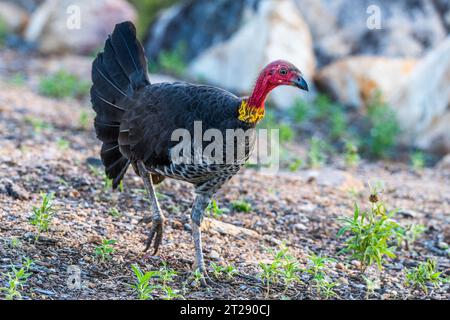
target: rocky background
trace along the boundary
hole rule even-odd
[[[336,217],[352,214],[353,202],[367,203],[369,179],[379,179],[385,182],[385,199],[390,209],[401,209],[401,222],[425,225],[426,231],[417,248],[391,259],[384,275],[375,269],[367,272],[379,285],[374,289],[358,275],[358,261],[334,262],[330,277],[338,283],[337,294],[325,298],[425,298],[448,299],[448,286],[425,293],[405,287],[403,268],[415,266],[430,257],[437,260],[444,275],[449,273],[450,159],[450,0],[355,1],[343,0],[96,0],[0,0],[0,241],[0,287],[6,287],[8,269],[24,256],[32,257],[36,264],[30,284],[24,286],[22,298],[135,298],[128,285],[131,278],[130,264],[135,261],[145,269],[155,268],[164,260],[180,273],[176,283],[184,298],[324,298],[320,292],[312,290],[306,276],[301,285],[285,290],[280,286],[267,295],[257,272],[258,261],[270,261],[272,256],[263,248],[288,243],[296,257],[306,265],[310,250],[334,257],[342,245],[335,237],[338,227]],[[235,263],[240,279],[206,292],[188,285],[192,257],[187,220],[192,193],[186,185],[172,181],[160,188],[162,206],[172,214],[161,258],[142,258],[141,245],[146,229],[135,224],[146,205],[136,176],[130,174],[120,195],[111,195],[103,188],[97,143],[92,128],[93,115],[88,96],[91,62],[116,24],[125,20],[134,21],[147,54],[152,82],[183,80],[216,85],[240,95],[249,94],[259,71],[267,62],[286,58],[302,70],[312,90],[307,95],[291,88],[278,88],[271,94],[263,127],[280,129],[282,170],[271,183],[254,167],[248,168],[217,196],[218,203],[230,209],[226,215],[212,218],[206,240],[207,260],[220,264]],[[40,202],[40,191],[55,193],[60,214],[54,227],[39,241],[32,241],[35,230],[28,221],[32,208]],[[95,264],[91,253],[104,238],[119,239],[116,255],[112,261]],[[74,263],[82,266],[87,290],[69,291],[65,288],[65,268]],[[239,212],[232,203],[243,199],[252,205],[251,214]],[[122,213],[121,218],[109,215],[112,206]],[[236,246],[223,249],[227,241],[236,241]],[[23,243],[20,247],[11,246],[14,239]],[[180,195],[187,203],[175,203]],[[154,297],[163,298],[163,292],[157,291]]]

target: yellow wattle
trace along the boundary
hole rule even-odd
[[[262,107],[257,107],[251,106],[249,105],[247,100],[243,100],[238,110],[239,115],[238,119],[244,122],[251,123],[256,123],[263,119],[263,118],[265,114],[265,109]]]

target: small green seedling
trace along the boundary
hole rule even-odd
[[[90,120],[89,115],[87,111],[81,111],[79,117],[79,124],[80,128],[84,129],[88,129],[89,128],[89,124]]]
[[[420,263],[417,267],[410,269],[406,270],[406,286],[418,287],[422,289],[428,295],[428,285],[432,285],[436,288],[439,288],[441,284],[449,282],[449,278],[442,277],[442,272],[438,272],[436,262],[437,261],[429,259],[425,262]]]
[[[334,289],[338,284],[329,280],[327,276],[328,264],[336,261],[335,259],[322,256],[314,254],[313,252],[308,255],[308,263],[307,267],[304,271],[311,275],[311,281],[313,282],[313,286],[316,290],[318,294],[327,299],[338,296],[334,291]]]
[[[67,150],[70,146],[70,142],[67,140],[63,138],[59,138],[56,143],[57,143],[58,148],[62,151],[63,151]]]
[[[226,276],[228,280],[231,280],[237,272],[235,268],[231,265],[225,266],[221,266],[213,262],[211,262],[210,265],[213,274],[216,279],[220,279],[224,274]]]
[[[294,172],[298,171],[302,166],[303,164],[303,160],[298,158],[298,159],[293,160],[289,165],[289,171]]]
[[[411,249],[410,248],[419,237],[426,231],[426,227],[424,226],[425,225],[412,223],[408,226],[404,228],[402,227],[398,228],[397,233],[398,246],[401,246],[401,243],[404,242],[407,250]]]
[[[137,294],[139,300],[148,300],[153,298],[153,295],[158,286],[152,285],[150,284],[150,280],[157,275],[158,272],[154,271],[149,271],[144,273],[139,267],[138,265],[134,264],[131,267],[136,279],[134,283],[131,286]]]
[[[33,129],[34,134],[39,134],[43,132],[43,131],[47,129],[51,129],[52,127],[51,125],[47,123],[43,120],[32,116],[25,116],[24,120],[25,120],[26,123],[31,125]]]
[[[9,272],[5,275],[7,286],[3,287],[0,287],[0,292],[5,292],[5,299],[8,300],[21,299],[22,297],[20,290],[22,290],[27,280],[31,275],[29,271],[33,264],[33,260],[29,259],[30,258],[25,258],[21,268],[17,269],[15,266],[11,266],[11,272]]]
[[[226,208],[219,208],[219,207],[216,200],[214,199],[213,199],[208,206],[206,210],[206,213],[211,214],[214,218],[218,219],[217,218],[230,211]]]
[[[41,193],[42,201],[41,206],[32,206],[32,215],[30,218],[30,223],[37,228],[38,232],[36,236],[36,241],[42,232],[47,232],[53,218],[54,213],[56,212],[53,203],[54,193],[46,193],[48,194]]]
[[[327,147],[327,143],[315,137],[313,137],[310,141],[310,148],[308,154],[308,158],[309,164],[311,168],[318,168],[324,165],[325,164],[326,158],[325,150]]]
[[[345,152],[344,156],[345,158],[345,162],[347,166],[352,167],[357,166],[360,161],[360,157],[358,153],[358,146],[354,143],[348,140],[345,144]]]
[[[105,262],[106,260],[110,260],[116,249],[112,246],[117,242],[116,240],[108,239],[103,239],[100,245],[96,247],[94,252],[96,257],[100,258],[101,262]]]
[[[113,217],[116,218],[120,217],[122,215],[120,211],[115,207],[113,207],[108,210],[108,214]]]
[[[425,166],[425,156],[423,152],[418,151],[411,154],[410,159],[411,164],[414,171],[418,172],[423,170]]]
[[[234,200],[236,201],[232,201],[231,204],[232,208],[237,211],[242,212],[248,213],[249,212],[252,210],[252,207],[250,203],[244,200]]]

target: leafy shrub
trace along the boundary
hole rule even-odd
[[[111,259],[112,254],[115,252],[115,248],[112,246],[117,242],[116,240],[108,239],[103,239],[100,245],[96,247],[94,252],[97,257],[103,262],[107,260]]]
[[[242,212],[250,212],[252,209],[252,207],[250,203],[244,200],[236,200],[231,203],[232,208],[237,211]]]
[[[18,270],[15,266],[11,266],[11,271],[1,276],[8,280],[6,280],[6,287],[0,287],[0,292],[5,292],[5,299],[8,300],[21,299],[22,295],[20,291],[26,283],[27,279],[31,276],[30,270],[33,264],[33,260],[25,257],[22,263],[22,267]]]
[[[345,248],[340,251],[340,253],[350,253],[351,257],[360,261],[361,268],[361,272],[365,272],[366,268],[374,263],[381,269],[386,257],[394,258],[395,245],[391,245],[398,237],[399,224],[392,219],[396,212],[395,211],[387,212],[383,203],[379,201],[377,194],[372,193],[370,198],[371,208],[369,211],[361,211],[358,205],[355,203],[354,213],[352,218],[342,218],[343,226],[339,231],[337,235],[339,237],[349,233],[350,237],[345,242]]]
[[[32,206],[32,215],[30,218],[30,223],[37,228],[38,232],[35,239],[38,239],[41,232],[45,232],[48,231],[49,227],[54,215],[55,211],[54,204],[53,206],[54,193],[46,193],[48,194],[41,193],[42,202],[40,206]]]
[[[386,103],[382,102],[381,95],[377,92],[368,104],[367,111],[366,122],[368,123],[369,129],[367,136],[366,143],[368,153],[377,158],[386,157],[391,150],[396,145],[399,132],[400,132],[399,126],[395,114]]]
[[[43,95],[55,98],[61,98],[70,97],[77,98],[85,96],[89,93],[90,83],[86,81],[83,81],[76,76],[62,70],[41,79],[39,85],[39,93]]]
[[[325,152],[328,147],[328,144],[324,141],[318,138],[314,137],[310,139],[310,148],[308,154],[308,158],[310,167],[315,168],[316,168],[320,167],[324,165],[327,157]]]
[[[428,295],[428,284],[432,285],[436,288],[440,287],[440,285],[449,281],[449,279],[442,277],[442,272],[437,271],[436,261],[429,259],[425,262],[420,263],[417,267],[410,269],[406,269],[406,285],[416,287],[420,287]]]

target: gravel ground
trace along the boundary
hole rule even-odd
[[[339,164],[316,170],[300,170],[295,173],[281,171],[275,176],[268,176],[252,169],[245,169],[228,183],[215,197],[220,207],[231,210],[217,218],[208,218],[204,227],[204,249],[206,262],[234,266],[239,273],[231,279],[220,278],[210,289],[200,288],[192,279],[193,249],[188,216],[194,195],[192,185],[166,179],[157,189],[162,207],[167,217],[163,242],[158,257],[143,253],[143,243],[149,228],[137,222],[148,210],[142,183],[131,169],[126,176],[123,193],[105,190],[102,177],[92,168],[98,166],[100,143],[96,139],[90,125],[83,129],[78,120],[82,111],[91,114],[88,101],[54,100],[41,97],[26,89],[0,83],[0,239],[0,284],[5,285],[5,275],[12,265],[20,265],[23,256],[35,260],[22,294],[24,299],[132,299],[137,297],[129,285],[134,281],[131,264],[137,264],[144,270],[156,270],[164,263],[179,274],[170,286],[189,299],[258,299],[263,298],[324,299],[313,287],[308,275],[302,274],[303,283],[284,290],[283,286],[275,284],[268,294],[259,278],[259,262],[271,261],[272,256],[268,249],[276,249],[283,241],[304,268],[307,264],[307,256],[309,251],[338,259],[329,266],[328,277],[339,284],[335,289],[338,299],[449,299],[449,284],[429,289],[428,295],[417,289],[406,287],[404,270],[430,258],[437,259],[439,270],[448,276],[450,272],[449,251],[446,244],[450,242],[450,173],[428,168],[419,173],[413,172],[406,164],[381,162],[375,163],[363,162],[355,169],[341,168]],[[371,292],[359,271],[357,262],[337,253],[342,247],[342,240],[335,237],[339,227],[337,217],[351,216],[355,200],[367,207],[368,191],[364,184],[370,179],[382,179],[387,187],[381,197],[389,209],[399,208],[398,220],[401,224],[420,223],[426,225],[426,232],[408,249],[397,250],[397,258],[389,259],[382,272],[370,267],[365,276],[378,284]],[[36,240],[36,228],[29,223],[32,207],[40,204],[40,192],[55,192],[56,211],[51,227]],[[110,260],[102,262],[93,254],[102,239],[116,239],[115,251]],[[67,267],[73,265],[81,269],[82,289],[69,290]],[[244,199],[251,204],[251,212],[245,213],[232,209],[231,201]],[[115,207],[120,214],[117,218],[108,213]],[[154,298],[163,298],[163,292],[156,290]]]

